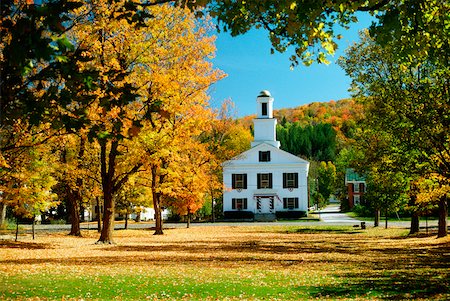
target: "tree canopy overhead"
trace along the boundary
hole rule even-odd
[[[448,1],[434,0],[384,0],[380,1],[370,0],[342,1],[326,0],[325,1],[307,0],[296,1],[292,0],[243,1],[239,0],[213,1],[195,1],[195,5],[206,5],[211,14],[217,18],[221,27],[235,36],[243,34],[254,28],[263,28],[269,32],[269,38],[272,44],[272,51],[284,52],[291,46],[295,49],[291,57],[292,64],[296,65],[300,62],[309,65],[316,61],[322,63],[328,63],[327,55],[333,55],[337,47],[336,41],[342,37],[337,31],[342,28],[346,29],[358,21],[357,13],[366,12],[377,17],[371,27],[371,32],[380,41],[384,41],[394,39],[401,42],[399,46],[403,57],[414,56],[422,56],[432,54],[438,57],[443,55],[449,46],[450,21],[448,15],[450,5]]]

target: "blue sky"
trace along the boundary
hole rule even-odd
[[[317,64],[307,67],[301,65],[290,71],[290,52],[270,54],[270,42],[265,31],[261,30],[254,30],[242,36],[234,37],[224,32],[218,34],[216,42],[217,51],[216,57],[213,61],[216,67],[224,71],[229,76],[210,88],[211,101],[212,107],[219,107],[224,99],[230,99],[235,103],[238,117],[254,114],[256,110],[256,97],[261,90],[269,90],[275,99],[274,109],[295,107],[313,102],[324,102],[351,97],[348,91],[350,80],[336,63],[339,56],[343,54],[347,47],[358,40],[358,31],[369,26],[372,18],[359,16],[359,23],[353,24],[350,29],[342,32],[343,37],[339,42],[339,48],[337,54],[329,60],[333,61],[329,65]]]

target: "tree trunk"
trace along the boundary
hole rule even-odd
[[[128,211],[126,211],[125,218],[125,224],[124,227],[126,231],[128,228],[128,220],[129,216]]]
[[[211,190],[211,211],[212,223],[216,222],[215,221],[215,205],[214,192],[213,194],[214,190],[212,188]]]
[[[0,228],[2,228],[6,226],[6,209],[7,205],[1,202],[0,203]]]
[[[112,193],[108,191],[104,191],[104,204],[103,225],[101,235],[97,243],[110,244],[114,244],[113,237],[114,226],[115,212],[115,206],[114,201],[112,197]]]
[[[375,216],[374,223],[374,227],[378,227],[379,226],[380,218],[380,211],[379,209],[375,209]]]
[[[102,214],[104,210],[102,210],[102,206],[100,206],[100,201],[99,197],[96,197],[98,211],[97,212],[97,219],[98,229],[98,233],[101,233],[102,229]]]
[[[162,218],[160,203],[159,197],[158,193],[153,193],[153,203],[155,214],[155,230],[154,235],[163,235]]]
[[[187,218],[187,228],[190,228],[191,214],[190,210],[188,207]]]
[[[389,228],[388,227],[388,211],[386,208],[385,213],[385,229]]]
[[[77,191],[70,188],[68,184],[66,184],[67,186],[67,193],[68,201],[67,203],[70,207],[68,211],[70,212],[71,229],[69,234],[68,235],[81,237],[80,218],[80,206],[79,206],[81,199],[81,194]]]
[[[415,210],[413,210],[411,214],[411,220],[410,233],[408,234],[412,235],[418,233],[419,233],[420,229],[419,220],[419,215],[417,211]],[[413,209],[416,204],[416,192],[415,185],[413,185],[411,190],[412,192],[410,196],[409,204],[410,208],[411,206]]]
[[[35,237],[35,229],[36,217],[37,216],[33,215],[32,228],[32,238],[34,241]]]
[[[417,212],[413,211],[411,216],[411,220],[410,233],[408,234],[412,235],[418,233],[419,233],[420,228],[419,221],[419,216]]]
[[[71,187],[68,182],[64,183],[66,187],[66,193],[68,200],[67,204],[70,217],[71,229],[68,235],[81,237],[80,218],[80,205],[82,202],[82,196],[80,191],[83,184],[83,179],[80,177],[76,177],[76,188]],[[81,163],[84,155],[86,140],[84,137],[80,137],[80,146],[77,158],[79,161],[77,168],[80,169],[82,168]],[[62,163],[67,163],[66,155],[67,151],[65,149],[62,158]]]
[[[439,209],[438,233],[438,238],[447,236],[448,232],[447,224],[448,222],[448,200],[446,196],[443,196],[439,201],[438,207]]]
[[[7,205],[1,202],[0,203],[0,228],[6,227],[6,209]]]
[[[151,187],[152,191],[153,205],[155,213],[155,230],[154,235],[163,235],[162,219],[161,212],[160,194],[156,191],[157,184],[162,180],[160,178],[158,182],[158,169],[156,165],[153,165],[151,169],[152,171],[152,180]]]
[[[15,239],[16,243],[18,241],[19,225],[19,219],[20,218],[16,217],[16,226]]]
[[[107,155],[107,142],[104,138],[99,140],[100,148],[100,154],[101,172],[103,196],[104,207],[103,220],[103,225],[100,237],[96,244],[114,244],[113,237],[115,214],[115,203],[113,198],[114,188],[115,161],[117,154],[118,142],[114,140],[112,141],[108,156]]]

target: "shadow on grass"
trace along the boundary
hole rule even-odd
[[[288,233],[310,234],[330,233],[331,234],[359,234],[364,232],[356,229],[346,228],[299,228],[301,229],[296,229],[292,231],[288,231]]]
[[[450,296],[450,271],[445,269],[434,271],[429,269],[425,271],[391,271],[375,273],[358,274],[350,273],[339,277],[344,278],[344,282],[339,285],[331,285],[318,287],[308,290],[310,298],[320,299],[326,296],[328,298],[353,298],[360,297],[370,299],[399,300],[425,299],[434,300],[447,300]]]
[[[53,249],[52,245],[40,243],[32,243],[17,241],[18,242],[7,240],[1,241],[0,239],[0,248],[6,248],[25,249],[31,249],[29,250],[36,249]]]

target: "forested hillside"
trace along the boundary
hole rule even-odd
[[[347,140],[352,137],[357,123],[362,117],[362,106],[351,99],[344,99],[339,101],[317,102],[293,108],[283,108],[278,110],[274,110],[274,117],[278,118],[277,134],[277,138],[281,143],[281,148],[289,152],[298,156],[317,161],[334,161],[337,153]],[[254,115],[243,117],[241,121],[244,125],[251,128]]]

